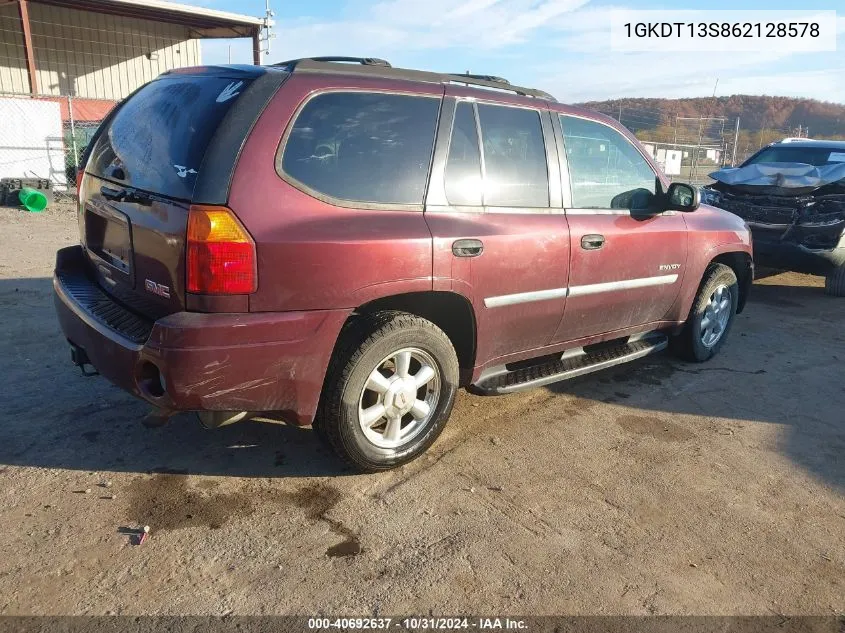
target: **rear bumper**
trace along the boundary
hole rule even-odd
[[[340,330],[349,314],[348,310],[269,313],[213,314],[179,312],[153,322],[147,322],[116,304],[102,308],[108,297],[90,280],[91,287],[84,288],[82,249],[78,246],[62,249],[57,255],[54,294],[57,316],[64,335],[72,344],[80,347],[97,371],[116,385],[158,407],[178,411],[205,410],[228,411],[277,411],[297,424],[310,424],[316,411],[327,366]]]

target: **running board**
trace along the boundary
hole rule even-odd
[[[470,386],[470,391],[482,395],[498,395],[512,393],[542,386],[594,372],[637,359],[664,350],[668,344],[668,338],[665,334],[653,332],[645,335],[596,350],[586,351],[582,348],[569,350],[556,360],[508,371],[503,365],[484,371],[477,382]]]

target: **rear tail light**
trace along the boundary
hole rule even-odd
[[[82,188],[85,174],[84,169],[78,167],[76,174],[76,193],[77,210],[78,218],[77,216],[80,244],[85,244],[84,213],[84,209],[82,201]]]
[[[256,253],[254,241],[229,208],[217,206],[192,205],[189,213],[187,233],[187,291],[192,293],[215,294],[246,294],[254,292],[257,288]]]

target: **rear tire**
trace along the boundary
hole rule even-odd
[[[440,434],[452,411],[459,379],[459,371],[456,353],[448,337],[433,323],[420,317],[400,312],[383,312],[357,318],[345,327],[329,368],[314,426],[318,433],[324,436],[334,451],[359,471],[374,472],[394,468],[412,460],[428,449]]]
[[[697,362],[704,362],[716,355],[727,338],[735,317],[739,296],[739,286],[735,272],[728,266],[714,263],[707,267],[682,332],[671,341],[673,351],[686,360]]]
[[[839,297],[845,297],[845,266],[841,266],[834,269],[828,273],[825,279],[825,293],[832,296]]]

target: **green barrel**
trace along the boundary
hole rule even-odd
[[[42,192],[35,189],[25,187],[20,190],[18,197],[21,203],[29,212],[40,212],[44,210],[48,203],[48,199]]]

